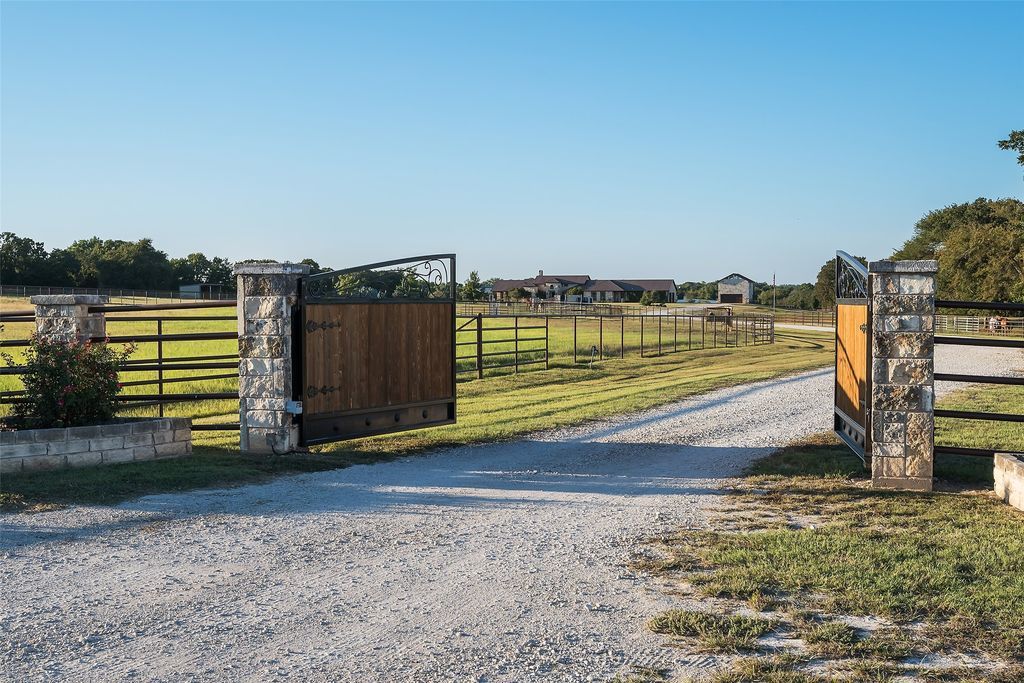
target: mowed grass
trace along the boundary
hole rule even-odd
[[[90,471],[6,475],[0,485],[0,500],[10,508],[31,509],[41,505],[76,503],[110,504],[149,493],[245,483],[311,466],[321,469],[396,457],[432,448],[511,439],[536,431],[648,408],[721,387],[770,378],[828,365],[833,359],[832,337],[827,333],[804,331],[779,334],[775,344],[687,351],[646,358],[636,355],[596,362],[592,369],[586,364],[571,365],[571,326],[569,344],[570,362],[541,370],[458,383],[458,424],[323,446],[312,456],[284,459],[273,465],[240,459],[236,432],[196,432],[193,456],[168,462],[138,463]],[[230,411],[218,408],[215,402],[199,419],[220,421],[237,420],[237,402],[223,402]],[[205,355],[221,352],[221,342],[194,343],[179,355]],[[181,321],[175,329],[219,329],[232,323],[200,323]],[[184,404],[166,414],[194,414],[203,407]],[[121,334],[114,324],[143,326],[147,323],[111,323],[110,334]],[[197,391],[221,391],[204,382]],[[200,344],[211,344],[199,352],[195,347]],[[227,380],[220,387],[236,387]]]

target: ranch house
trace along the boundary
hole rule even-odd
[[[754,281],[739,273],[732,273],[718,281],[718,301],[721,303],[740,303],[745,304],[754,302]]]
[[[547,275],[541,270],[536,277],[518,280],[498,280],[493,285],[493,297],[498,300],[508,300],[513,290],[524,289],[531,297],[560,301],[569,300],[569,291],[578,286],[582,291],[581,300],[593,302],[619,302],[638,301],[644,292],[660,292],[665,302],[674,302],[676,298],[676,282],[671,279],[610,279],[594,280],[588,275]]]

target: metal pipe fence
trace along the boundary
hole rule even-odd
[[[1024,338],[1010,338],[1009,332],[1000,337],[995,329],[989,334],[981,334],[985,330],[969,329],[950,330],[946,328],[941,331],[966,332],[975,336],[935,336],[934,344],[1024,349]],[[966,410],[934,409],[934,418],[1024,423],[1024,414]],[[994,314],[1024,312],[1024,303],[935,300],[936,308],[986,310]],[[1012,386],[1024,386],[1024,378],[936,372],[934,376],[935,381],[944,381]],[[938,454],[991,457],[1002,450],[1013,450],[1009,448],[990,448],[958,447],[949,445],[935,444],[933,453]],[[987,320],[1009,320],[998,315],[990,315]],[[936,330],[940,331],[938,318],[961,317],[957,316],[936,316]]]
[[[488,375],[516,373],[522,370],[576,365],[632,356],[652,358],[678,352],[741,347],[774,343],[774,322],[771,316],[622,315],[584,315],[562,316],[536,315],[511,316],[478,314],[474,315],[458,315],[456,323],[456,375],[479,380]]]
[[[237,378],[238,372],[237,329],[229,331],[170,331],[184,323],[237,321],[234,302],[201,301],[183,303],[160,303],[133,305],[100,305],[88,307],[91,313],[117,313],[122,315],[106,315],[106,321],[118,327],[144,325],[150,330],[92,338],[93,340],[116,344],[136,344],[143,357],[129,358],[119,370],[119,381],[122,387],[131,388],[115,397],[122,407],[119,412],[135,413],[141,409],[155,408],[157,416],[164,417],[166,405],[189,404],[184,412],[195,419],[210,411],[209,401],[238,400]],[[239,429],[236,422],[195,422],[193,428],[202,431]],[[172,315],[171,311],[231,308],[233,315]],[[24,400],[24,390],[0,390],[0,404],[14,404]],[[0,341],[0,348],[26,347],[31,343],[29,339],[8,339]],[[0,367],[0,376],[17,376],[24,373],[25,366]],[[154,311],[165,312],[160,315],[129,315]],[[22,316],[16,321],[27,322],[35,319]],[[156,388],[148,392],[138,390],[147,387]],[[4,316],[4,323],[15,319]],[[175,413],[182,414],[180,407]]]
[[[25,298],[38,295],[80,294],[85,295],[103,295],[137,304],[141,299],[142,303],[158,302],[164,300],[181,302],[199,300],[234,301],[236,296],[234,290],[229,290],[215,294],[208,292],[182,292],[178,290],[141,290],[126,288],[101,288],[63,287],[16,285],[1,285],[0,290],[0,296]]]

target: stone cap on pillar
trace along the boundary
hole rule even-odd
[[[243,263],[235,264],[233,271],[234,275],[308,275],[311,271],[311,266],[306,264],[286,263],[271,262],[269,263]]]
[[[109,297],[105,295],[67,294],[56,294],[52,295],[37,295],[30,297],[30,303],[34,305],[54,306],[65,305],[99,305],[108,303]]]
[[[900,260],[896,261],[888,260],[870,261],[868,267],[869,272],[874,273],[905,273],[910,274],[933,273],[938,271],[938,260]]]

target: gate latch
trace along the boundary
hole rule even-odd
[[[303,405],[301,401],[291,400],[287,400],[285,406],[285,412],[293,415],[297,415],[302,414],[303,410]]]
[[[861,331],[866,333],[868,331],[868,327],[866,323],[859,325],[860,332]]]

